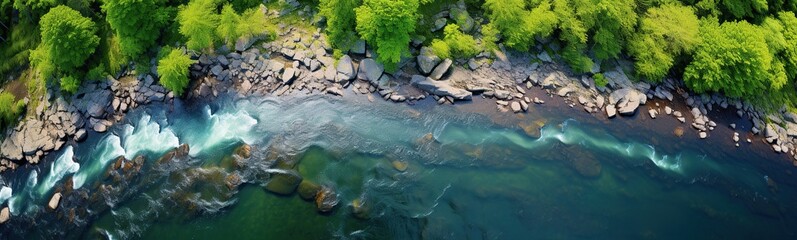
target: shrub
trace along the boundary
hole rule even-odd
[[[72,76],[67,76],[60,79],[60,84],[61,90],[69,93],[74,94],[78,89],[80,84],[80,80],[79,79]]]
[[[24,101],[15,101],[15,97],[10,93],[6,92],[2,92],[0,95],[0,129],[3,129],[8,126],[12,126],[16,120],[23,111],[24,105]]]

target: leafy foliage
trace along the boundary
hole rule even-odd
[[[697,47],[693,56],[694,60],[686,67],[684,74],[684,81],[696,92],[715,91],[720,91],[732,97],[743,97],[752,98],[759,94],[772,90],[779,90],[785,83],[785,77],[773,71],[773,64],[777,70],[777,63],[773,63],[773,58],[766,40],[767,31],[761,27],[753,25],[744,21],[738,22],[727,22],[720,24],[715,21],[703,20],[700,27],[700,35],[703,40]]]
[[[640,22],[639,29],[631,41],[628,47],[629,52],[634,56],[636,60],[635,64],[636,70],[639,74],[653,81],[657,81],[663,78],[674,64],[676,58],[683,53],[690,53],[700,41],[699,30],[699,21],[691,8],[679,5],[665,5],[660,7],[650,8]]]
[[[154,46],[157,40],[160,35],[161,29],[165,28],[169,22],[174,16],[174,8],[168,6],[166,0],[104,0],[102,7],[106,14],[106,20],[119,39],[121,52],[129,58],[137,58],[148,49]]]
[[[80,80],[72,76],[67,76],[62,78],[61,77],[60,84],[61,90],[69,93],[73,93],[77,92],[78,89],[80,84]]]
[[[525,0],[486,0],[484,6],[491,24],[502,33],[507,46],[520,50],[526,50],[534,43],[535,37],[546,37],[554,31],[558,20],[551,8],[551,4],[547,1],[543,0],[535,7],[530,9]]]
[[[0,92],[0,129],[3,129],[8,126],[11,126],[19,116],[21,114],[24,107],[24,101],[15,101],[15,96],[8,92]]]
[[[176,96],[181,96],[188,85],[189,81],[188,76],[190,66],[193,62],[188,55],[177,49],[175,49],[170,51],[168,55],[158,61],[158,69],[157,69],[160,76],[160,83],[167,89],[174,92]]]
[[[383,63],[388,70],[395,70],[396,64],[400,61],[402,56],[408,54],[408,44],[410,41],[410,33],[415,31],[418,16],[417,11],[419,4],[418,0],[365,0],[362,6],[356,8],[356,29],[360,36],[370,44],[375,47],[377,55],[377,60]]]
[[[442,40],[436,39],[434,39],[431,43],[430,47],[431,47],[433,53],[437,56],[443,59],[452,57],[451,56],[451,50],[448,44]]]
[[[595,86],[602,87],[606,87],[608,84],[608,79],[606,79],[604,75],[600,73],[596,73],[598,74],[593,75],[594,83],[595,81]]]
[[[453,54],[457,57],[462,57],[464,58],[471,57],[479,53],[480,50],[475,40],[472,36],[465,34],[461,31],[459,26],[455,24],[448,24],[444,29],[444,39],[445,43],[449,46]]]
[[[72,74],[78,67],[83,65],[87,58],[95,51],[100,39],[95,34],[95,25],[91,20],[80,15],[77,11],[65,6],[59,6],[51,9],[40,21],[41,29],[42,41],[38,47],[31,53],[30,60],[44,77],[48,77],[54,74],[63,72]],[[62,78],[61,81],[62,90],[74,92],[80,82],[73,78]]]
[[[345,50],[348,50],[355,40],[356,35],[355,32],[356,21],[355,12],[355,8],[361,4],[362,0],[321,0],[319,4],[319,14],[326,17],[326,30],[329,40],[334,47]]]
[[[186,5],[180,6],[177,19],[180,25],[179,32],[188,39],[186,43],[187,47],[193,50],[199,50],[212,48],[216,39],[216,31],[219,20],[219,16],[216,12],[216,2],[213,0],[192,0]]]
[[[219,19],[219,23],[216,29],[218,35],[224,43],[225,42],[228,46],[233,45],[239,36],[236,27],[240,20],[240,16],[238,15],[230,4],[226,4],[222,9]]]

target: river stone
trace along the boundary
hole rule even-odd
[[[1,211],[0,209],[0,224],[4,224],[6,222],[10,219],[10,212],[8,207],[4,207]]]
[[[511,104],[511,108],[514,113],[517,113],[521,111],[522,110],[520,105],[517,101],[513,101]]]
[[[362,198],[358,198],[353,200],[351,204],[352,208],[352,212],[354,216],[360,219],[367,219],[369,218],[370,208],[365,200],[360,199]]]
[[[55,193],[49,201],[47,207],[48,205],[48,209],[52,210],[56,210],[57,209],[61,199],[62,195],[59,191],[58,193]]]
[[[331,212],[336,206],[339,202],[338,196],[334,189],[325,186],[317,193],[315,201],[317,207],[319,211],[324,213]]]
[[[608,118],[612,118],[616,116],[616,107],[615,109],[614,105],[608,105],[605,110]]]
[[[394,168],[395,169],[400,172],[403,172],[407,170],[408,164],[407,162],[398,160],[393,160],[391,163]]]
[[[428,76],[441,61],[441,60],[438,56],[434,55],[432,50],[427,47],[422,47],[420,53],[416,58],[417,60],[419,69],[423,75]]]
[[[302,180],[298,187],[298,192],[300,197],[305,200],[309,201],[314,200],[315,196],[321,191],[321,186],[315,183],[308,180]]]
[[[435,80],[438,80],[442,78],[449,69],[453,63],[454,62],[450,59],[444,59],[443,62],[438,65],[434,69],[430,75],[429,77]]]
[[[251,155],[251,146],[245,143],[240,146],[234,151],[234,154],[237,155],[242,158],[245,159],[249,158]]]
[[[82,129],[77,130],[76,134],[75,132],[74,140],[77,142],[81,142],[87,139],[87,134],[86,130],[81,128]]]
[[[698,133],[700,134],[699,135],[700,139],[704,139],[707,138],[707,133],[702,131]]]
[[[266,185],[266,190],[270,191],[277,194],[285,195],[289,195],[293,193],[297,188],[302,181],[303,178],[294,170],[281,170],[273,172],[270,181]]]
[[[354,45],[351,49],[350,52],[354,54],[358,54],[362,55],[366,53],[366,44],[364,40],[357,40]]]

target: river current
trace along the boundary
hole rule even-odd
[[[746,146],[737,149],[720,136],[710,140],[675,136],[669,131],[643,124],[602,122],[588,115],[550,109],[519,117],[507,117],[502,121],[490,116],[456,106],[427,104],[411,105],[324,96],[223,98],[210,103],[177,103],[173,106],[147,106],[132,111],[106,134],[92,134],[87,142],[69,146],[47,158],[46,164],[25,167],[2,176],[0,203],[7,202],[13,219],[0,227],[3,239],[93,239],[99,237],[114,239],[225,239],[232,236],[245,239],[488,239],[615,238],[690,239],[718,238],[793,239],[797,236],[797,180],[783,156]],[[304,181],[333,190],[339,202],[331,212],[320,213],[314,200],[303,200],[299,193],[277,194],[265,189],[280,173],[298,175]],[[190,148],[187,154],[162,163],[161,156],[184,144]],[[47,203],[55,192],[62,192],[64,196],[57,210],[47,210]],[[252,147],[250,158],[233,154],[243,143]],[[240,184],[229,185],[230,179],[237,179]]]

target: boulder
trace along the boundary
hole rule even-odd
[[[608,118],[612,118],[616,116],[617,111],[614,105],[608,105],[605,110]]]
[[[58,193],[55,193],[49,201],[47,207],[48,205],[48,209],[52,210],[56,210],[58,208],[62,195],[59,191]]]
[[[274,193],[284,195],[288,195],[292,194],[303,180],[299,173],[294,170],[278,170],[273,172],[270,181],[265,185],[266,190],[270,191]]]
[[[466,10],[467,9],[457,8],[452,8],[449,12],[449,17],[452,19],[456,20],[457,24],[463,32],[470,32],[473,28],[475,23],[474,19],[470,16]]]
[[[398,160],[393,160],[391,163],[394,168],[395,169],[400,172],[402,172],[406,171],[408,166],[407,162]]]
[[[321,186],[315,183],[308,180],[304,180],[299,184],[298,189],[299,196],[303,199],[308,201],[313,200],[314,200],[316,196],[321,190]]]
[[[444,60],[438,65],[437,65],[429,76],[431,78],[435,80],[438,80],[442,78],[449,69],[453,63],[454,62],[450,59],[446,59]]]
[[[325,213],[330,212],[336,207],[339,202],[338,196],[334,189],[325,186],[317,193],[315,201],[317,207],[319,211]]]
[[[296,74],[296,69],[294,68],[286,68],[281,77],[282,82],[286,84],[290,84],[294,79]]]
[[[362,55],[366,53],[366,44],[364,40],[357,40],[354,45],[351,49],[350,52],[354,54],[358,54]]]
[[[82,129],[77,130],[76,134],[75,132],[74,140],[77,142],[81,142],[87,139],[87,134],[86,130],[81,128]]]
[[[384,67],[380,64],[370,58],[365,58],[360,63],[360,69],[359,71],[365,75],[365,80],[369,81],[372,85],[377,86],[379,85],[379,81],[384,71]]]
[[[434,69],[441,61],[441,60],[438,56],[434,55],[432,49],[427,47],[422,47],[420,54],[416,57],[419,69],[423,75],[429,75]]]
[[[342,77],[342,79],[337,79],[340,81],[346,81],[354,79],[357,75],[353,66],[352,59],[347,55],[345,55],[338,60],[338,64],[336,69],[339,77]]]
[[[453,98],[456,100],[471,100],[472,96],[471,92],[461,88],[454,87],[450,85],[449,81],[436,81],[429,78],[418,75],[414,75],[411,80],[411,84],[431,94],[439,96],[448,96]]]
[[[251,157],[251,146],[245,143],[240,146],[234,151],[234,154],[244,159]]]

